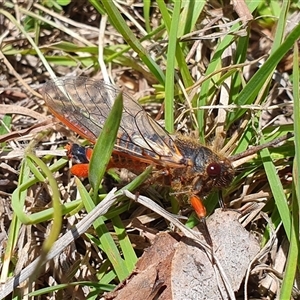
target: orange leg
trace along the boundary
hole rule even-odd
[[[71,167],[71,171],[72,175],[74,175],[78,177],[85,178],[87,178],[89,173],[89,164],[76,164]]]
[[[194,195],[192,195],[190,199],[191,206],[193,207],[196,213],[200,220],[203,219],[205,219],[206,215],[206,209],[202,202],[202,201],[198,196]]]

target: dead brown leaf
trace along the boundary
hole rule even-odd
[[[242,227],[238,220],[239,214],[233,211],[227,211],[217,210],[209,219],[207,223],[213,243],[213,259],[207,255],[205,251],[193,239],[176,234],[166,233],[159,234],[153,245],[148,249],[140,259],[138,263],[135,271],[128,280],[120,285],[114,292],[107,295],[105,299],[225,299],[232,299],[223,281],[227,279],[231,287],[234,292],[238,291],[248,268],[252,260],[259,251],[259,247],[258,243],[252,235]],[[218,270],[213,262],[217,258],[223,270]]]

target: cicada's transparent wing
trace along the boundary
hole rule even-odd
[[[49,81],[44,85],[42,94],[47,105],[53,114],[70,128],[82,136],[94,143],[100,134],[107,117],[120,90],[109,84],[99,81],[92,80],[85,77],[78,77],[74,78],[65,78],[54,81]],[[141,106],[128,95],[123,92],[123,112],[119,130],[115,147],[115,151],[129,155],[142,158],[150,158],[155,161],[163,163],[167,162],[171,163],[173,167],[177,165],[182,167],[183,158],[172,138],[161,126],[148,116]]]

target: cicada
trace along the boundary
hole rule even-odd
[[[169,184],[174,191],[179,191],[188,195],[191,204],[199,217],[204,218],[206,213],[201,200],[214,189],[221,189],[228,186],[232,182],[234,175],[234,170],[229,159],[215,152],[208,147],[200,144],[197,140],[183,136],[179,134],[171,135],[164,130],[157,122],[153,120],[141,106],[127,94],[123,92],[123,113],[113,152],[108,168],[125,168],[136,174],[140,174],[148,165],[152,165],[154,170],[164,178],[163,182]],[[111,84],[92,80],[85,77],[59,79],[54,81],[48,81],[43,88],[43,97],[50,110],[57,118],[71,129],[92,143],[95,143],[100,133],[120,90]],[[88,168],[86,168],[92,152],[74,144],[67,147],[70,154],[78,158],[83,164],[73,166],[72,173],[79,176],[87,176]]]

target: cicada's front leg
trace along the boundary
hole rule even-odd
[[[206,209],[201,199],[197,196],[193,194],[193,195],[190,196],[190,203],[194,210],[196,214],[200,220],[205,219],[206,215]]]

